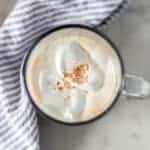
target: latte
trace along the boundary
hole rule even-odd
[[[108,42],[97,34],[89,30],[77,27],[68,27],[70,28],[65,28],[55,31],[48,35],[38,43],[32,51],[29,57],[27,64],[27,70],[26,75],[27,87],[32,98],[36,105],[44,112],[51,117],[61,121],[68,122],[83,122],[91,119],[96,117],[104,112],[113,102],[120,88],[122,75],[121,70],[120,61],[115,51]]]

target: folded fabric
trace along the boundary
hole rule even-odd
[[[27,96],[21,79],[20,70],[23,58],[25,54],[32,46],[39,37],[46,32],[51,29],[57,26],[65,24],[85,24],[91,26],[98,26],[108,22],[107,21],[116,13],[119,12],[126,2],[123,0],[24,0],[26,1],[19,0],[13,10],[4,23],[0,29],[0,150],[40,150],[39,141],[39,134],[36,115],[35,111],[30,102]]]

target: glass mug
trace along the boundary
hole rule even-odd
[[[87,26],[75,24],[76,25],[67,25],[61,26],[51,30],[39,38],[36,43],[27,54],[25,57],[22,69],[22,73],[25,89],[27,93],[29,98],[37,111],[40,114],[45,118],[46,118],[49,120],[51,120],[68,125],[78,125],[88,123],[92,121],[96,120],[106,114],[115,103],[120,95],[120,94],[125,96],[129,98],[136,98],[141,99],[150,97],[150,82],[142,77],[130,74],[126,74],[124,71],[124,65],[121,57],[114,43],[105,35],[99,31]],[[120,63],[122,76],[122,81],[119,89],[117,95],[111,104],[107,108],[104,112],[97,116],[95,116],[91,119],[85,121],[73,122],[67,122],[59,120],[47,114],[39,108],[37,104],[36,104],[31,96],[30,92],[28,88],[26,79],[27,65],[28,59],[33,49],[40,40],[44,38],[48,35],[54,32],[57,32],[57,30],[65,29],[70,27],[77,28],[75,27],[91,31],[95,33],[104,39],[113,49],[116,53],[118,57]]]

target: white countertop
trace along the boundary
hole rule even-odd
[[[41,138],[40,136],[41,146],[41,150],[150,150],[150,99],[144,100],[130,100],[122,96],[121,96],[115,106],[111,110],[111,111],[102,118],[92,123],[86,125],[74,127],[66,126],[47,121],[41,118],[39,120]],[[135,74],[140,75],[150,80],[150,18],[150,0],[132,0],[128,9],[122,16],[118,18],[110,25],[104,31],[117,45],[123,59],[125,67],[126,72]],[[12,5],[14,0],[0,0],[0,21],[2,21],[5,16]],[[8,7],[7,9],[2,6],[4,2],[4,6]],[[12,4],[7,5],[10,1]]]

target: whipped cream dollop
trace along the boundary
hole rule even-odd
[[[74,68],[77,69],[86,69],[82,67],[87,67],[87,73],[85,70],[84,74],[88,76],[86,82],[80,83],[81,84],[71,81],[75,86],[76,87],[82,90],[90,91],[91,90],[99,90],[99,88],[103,85],[104,81],[104,72],[102,72],[101,68],[98,66],[90,56],[86,50],[78,43],[74,42],[71,43],[62,45],[58,50],[56,53],[56,56],[55,61],[57,73],[63,78],[65,73],[72,71]]]
[[[48,63],[46,69],[41,70],[40,74],[39,83],[40,89],[43,96],[46,101],[46,105],[49,105],[49,107],[53,107],[53,109],[61,115],[67,120],[76,120],[80,119],[80,116],[84,110],[86,105],[86,99],[87,93],[94,92],[98,91],[103,86],[104,82],[104,73],[101,69],[94,61],[90,56],[86,50],[78,43],[74,42],[70,42],[72,43],[61,45],[56,51],[55,49],[54,65],[53,63],[55,70],[55,77],[53,72],[49,73],[47,69],[49,65]],[[51,100],[48,101],[47,99],[53,99],[53,101]]]

